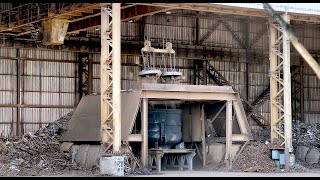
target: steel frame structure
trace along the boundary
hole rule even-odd
[[[291,86],[290,63],[290,41],[288,36],[286,32],[276,23],[269,21],[270,43],[270,89],[271,111],[271,142],[278,142],[282,148],[286,148],[290,152],[292,152],[292,128],[291,105]],[[289,23],[289,18],[287,14],[284,14],[283,17]]]
[[[295,66],[294,69],[292,69],[292,93],[292,101],[293,99],[292,106],[292,117],[294,120],[298,120],[302,122],[304,122],[304,99],[303,94],[304,96],[303,79],[303,62],[301,59],[300,64],[300,65]]]
[[[110,154],[115,154],[120,153],[121,145],[121,119],[120,115],[121,111],[121,96],[120,92],[121,88],[121,84],[120,80],[121,72],[120,65],[121,67],[121,35],[121,31],[120,3],[102,3],[101,6],[101,74],[101,124],[102,149],[103,149],[102,155],[112,153]]]

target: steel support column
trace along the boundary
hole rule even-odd
[[[226,149],[225,158],[225,162],[228,168],[231,168],[232,164],[231,160],[231,156],[232,138],[232,123],[233,125],[232,118],[232,106],[233,102],[230,100],[229,99],[226,103]]]
[[[79,68],[80,84],[79,82],[80,90],[80,97],[82,98],[84,96],[88,95],[88,58],[89,54],[87,53],[79,53],[80,55],[79,64]]]
[[[290,63],[290,41],[288,36],[279,25],[272,22],[270,22],[270,62],[270,89],[271,111],[271,142],[280,141],[281,146],[287,148],[291,152],[293,151],[292,146],[292,128],[291,105],[291,86]],[[286,13],[283,17],[288,23],[290,21]]]
[[[141,112],[142,118],[141,127],[141,132],[143,140],[141,144],[141,158],[142,166],[146,168],[148,163],[148,98],[143,98],[142,101]]]
[[[114,143],[113,148],[114,152],[120,152],[121,148],[121,7],[120,3],[112,3],[112,18],[113,23],[112,28],[113,44],[112,48],[113,54],[112,58],[113,80],[112,99],[113,97],[113,115],[114,137]]]
[[[101,130],[103,153],[109,152],[112,145],[113,147],[112,153],[116,153],[120,152],[121,144],[121,132],[120,101],[121,103],[120,94],[120,81],[121,71],[120,67],[121,59],[121,46],[120,38],[121,34],[120,30],[121,26],[120,11],[120,3],[112,3],[112,8],[110,3],[102,3],[101,6]]]

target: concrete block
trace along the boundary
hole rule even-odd
[[[221,143],[214,143],[208,146],[208,155],[211,156],[213,161],[216,162],[221,162],[223,160],[226,150],[226,145]],[[232,144],[231,151],[231,159],[232,161],[235,157],[237,153],[240,149],[241,148],[241,144]]]
[[[231,149],[231,160],[233,160],[240,149],[242,145],[240,144],[232,144]]]
[[[219,143],[214,143],[208,146],[208,155],[210,155],[211,156],[213,161],[216,162],[221,162],[221,161],[224,156],[226,149],[225,144]]]
[[[297,160],[305,161],[306,156],[308,152],[309,148],[305,146],[298,146],[296,150],[296,154],[295,152]]]
[[[82,167],[84,166],[86,161],[89,148],[90,145],[80,145],[80,146],[77,152],[75,157],[75,161],[78,165]]]
[[[124,176],[124,157],[122,156],[113,156],[111,157],[104,157],[100,158],[100,174],[105,174],[115,176]]]
[[[87,155],[85,163],[85,167],[87,168],[91,168],[95,166],[96,165],[98,165],[100,157],[101,149],[101,145],[90,145]]]
[[[76,162],[75,161],[75,158],[80,146],[78,145],[73,145],[71,148],[71,153],[72,163]]]
[[[314,148],[310,150],[306,156],[306,161],[309,165],[316,164],[319,162],[320,152],[316,149]]]
[[[68,142],[62,142],[64,143],[60,144],[60,151],[65,152],[69,151],[71,148],[73,144],[74,143]]]

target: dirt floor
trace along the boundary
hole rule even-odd
[[[161,171],[163,172],[153,174],[151,175],[137,175],[132,177],[267,177],[284,177],[282,176],[291,177],[320,177],[320,171],[313,173],[268,173],[248,172],[227,172],[207,171]]]
[[[65,131],[69,120],[73,112],[70,112],[49,125],[34,132],[28,132],[18,139],[4,139],[0,140],[0,176],[82,176],[100,176],[98,167],[87,169],[79,167],[73,160],[71,152],[61,150],[59,139],[61,133]],[[310,164],[310,161],[301,161],[297,160],[288,173],[281,172],[274,162],[269,156],[270,151],[269,148],[278,145],[270,143],[270,129],[264,129],[253,133],[254,140],[247,145],[234,163],[232,170],[228,170],[222,160],[220,163],[211,161],[208,157],[206,167],[202,167],[202,161],[197,156],[194,158],[193,167],[194,171],[176,171],[170,170],[159,173],[152,172],[148,175],[142,175],[150,173],[142,170],[136,171],[128,176],[136,177],[145,176],[154,176],[167,177],[171,176],[180,177],[194,177],[205,176],[210,177],[221,176],[228,177],[237,176],[242,177],[252,176],[256,177],[269,176],[275,177],[280,176],[298,176],[302,177],[309,176],[317,177],[320,176],[320,153],[314,153],[314,156],[317,161]],[[310,125],[306,125],[295,121],[293,131],[293,141],[295,146],[304,146],[317,151],[320,146],[320,124]],[[308,155],[306,159],[310,159]]]

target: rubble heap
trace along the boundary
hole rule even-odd
[[[13,141],[0,142],[1,143],[0,150],[0,166],[2,166],[1,172],[0,176],[21,175],[39,175],[40,171],[54,174],[62,170],[66,170],[77,169],[76,164],[72,164],[70,160],[71,158],[69,153],[61,152],[60,149],[59,138],[62,132],[66,130],[68,122],[72,116],[73,112],[71,112],[66,115],[51,123],[49,125],[34,132],[28,132],[23,135],[20,139]]]
[[[233,170],[235,171],[256,172],[279,172],[280,170],[276,165],[275,161],[271,160],[269,156],[270,151],[268,146],[266,144],[258,142],[253,142],[249,144],[248,145],[239,156],[237,160],[234,162],[233,166]]]
[[[298,121],[294,121],[293,126],[293,145],[294,147],[299,146],[316,147],[320,147],[320,125],[319,123],[307,125],[297,120]]]

